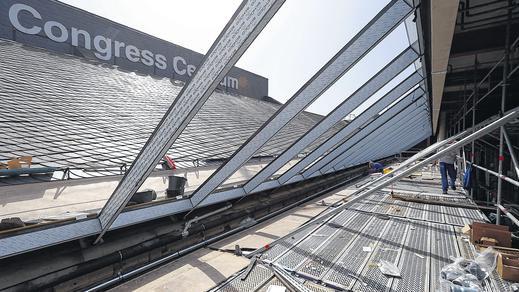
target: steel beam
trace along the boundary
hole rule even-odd
[[[360,148],[361,152],[357,155],[353,161],[357,160],[371,158],[365,161],[377,159],[373,156],[377,153],[390,153],[388,152],[398,153],[398,151],[394,152],[397,148],[389,148],[395,138],[404,138],[396,135],[405,134],[405,138],[409,138],[414,136],[418,136],[420,132],[424,132],[424,121],[429,117],[425,114],[419,118],[421,119],[414,120],[414,117],[408,117],[401,118],[397,127],[394,126],[380,131],[381,135],[377,136],[372,136],[371,139],[367,138],[363,139],[363,141],[359,141],[355,146],[348,149],[349,152],[355,151]],[[410,119],[413,119],[412,123],[409,122]],[[351,154],[344,159],[345,161]],[[341,165],[340,161],[337,165]],[[406,141],[405,139],[400,141]],[[417,113],[418,117],[419,113]],[[337,170],[334,166],[335,170]]]
[[[502,88],[501,105],[501,112],[504,112],[506,108],[506,104],[508,83],[508,74],[510,47],[510,35],[512,11],[510,9],[508,12],[508,21],[506,26],[505,43],[505,49],[504,56]],[[498,172],[501,176],[503,172],[504,152],[504,133],[505,129],[503,125],[500,129],[499,148]],[[497,205],[501,205],[502,201],[502,182],[499,178],[497,188],[497,194],[496,201]],[[500,225],[501,221],[501,209],[498,208],[496,214],[496,225]],[[513,152],[513,149],[510,150]]]
[[[402,135],[393,138],[387,143],[383,145],[382,150],[380,148],[376,151],[371,151],[368,153],[348,164],[348,162],[339,168],[335,167],[335,169],[341,169],[349,166],[356,165],[367,162],[370,160],[374,161],[382,158],[397,154],[406,149],[417,144],[419,142],[431,135],[431,130],[422,131],[427,127],[428,120],[424,118],[424,122],[417,128],[422,129],[417,133],[401,133]],[[402,141],[411,141],[406,144],[402,144]],[[390,150],[384,150],[386,149],[392,149]]]
[[[359,156],[355,157],[348,163],[343,164],[342,166],[337,166],[333,169],[340,169],[352,165],[356,165],[360,163],[368,162],[370,160],[374,161],[380,158],[385,157],[399,153],[402,149],[407,149],[408,145],[406,144],[402,144],[402,141],[411,141],[408,139],[417,139],[422,136],[429,131],[422,131],[427,127],[422,120],[421,124],[409,129],[409,131],[402,131],[393,136],[386,141],[381,141],[379,145],[376,149],[372,149],[365,151]]]
[[[277,133],[332,85],[375,46],[412,12],[412,7],[407,3],[401,0],[395,0],[390,3],[365,27],[300,89],[259,129],[216,171],[196,190],[191,198],[194,209],[222,183],[235,172]]]
[[[405,130],[403,127],[390,130],[383,130],[383,137],[385,138],[374,137],[369,141],[365,141],[362,146],[359,144],[355,147],[350,148],[348,152],[351,153],[347,157],[331,168],[328,172],[338,171],[343,165],[354,165],[372,160],[375,160],[382,155],[398,153],[397,145],[395,145],[394,140],[397,139],[404,141],[413,137],[417,137],[425,128],[423,120],[425,117],[419,114],[417,116],[402,123],[402,126],[406,126]],[[366,147],[366,143],[372,146],[373,147]]]
[[[354,155],[362,155],[364,151],[369,151],[370,147],[376,150],[381,149],[380,144],[392,137],[397,136],[401,133],[410,133],[417,134],[413,130],[417,123],[421,128],[422,122],[426,117],[424,113],[425,107],[423,106],[415,109],[408,108],[408,113],[404,113],[394,116],[392,120],[385,124],[381,127],[365,136],[350,147],[337,158],[321,169],[317,171],[321,173],[326,173],[329,171],[336,171],[335,166],[344,164],[347,159]],[[391,123],[391,121],[396,121],[396,123]],[[356,152],[360,150],[360,154]]]
[[[489,169],[473,163],[469,161],[466,161],[473,166],[494,176],[497,177],[498,181],[505,181],[510,183],[518,187],[519,187],[519,181],[517,181],[509,177],[494,171]]]
[[[299,228],[302,228],[314,223],[317,219],[321,221],[333,216],[347,208],[353,204],[365,198],[375,192],[381,190],[404,177],[416,171],[422,167],[436,160],[444,155],[469,143],[473,140],[482,137],[515,119],[519,118],[519,107],[518,107],[506,113],[500,118],[490,123],[485,126],[474,132],[465,136],[464,138],[446,147],[440,151],[407,168],[408,169],[399,168],[400,171],[393,170],[390,174],[386,174],[375,180],[378,184],[374,186],[375,182],[372,182],[363,186],[348,197],[348,201],[339,207],[333,209],[321,216],[307,222]],[[441,146],[435,145],[426,149],[428,153],[432,149],[436,149]],[[472,130],[470,129],[463,132],[464,135],[468,133]],[[405,164],[409,165],[410,163]]]
[[[425,117],[423,113],[426,109],[423,103],[422,106],[418,108],[414,108],[410,107],[403,111],[402,114],[396,115],[389,121],[376,129],[362,136],[353,143],[348,143],[344,145],[342,153],[336,158],[315,172],[326,173],[334,168],[335,165],[339,165],[354,153],[358,150],[365,151],[371,148],[379,147],[376,141],[382,139],[382,141],[391,137],[391,133],[400,129],[404,129],[409,126],[413,126],[408,122],[411,120],[416,123]],[[304,171],[303,176],[306,177],[313,175],[310,172],[306,173]]]
[[[371,122],[362,128],[357,132],[343,140],[340,145],[335,148],[315,163],[303,171],[303,176],[307,177],[314,172],[320,169],[326,165],[342,153],[349,147],[358,141],[362,135],[376,129],[388,120],[394,115],[398,113],[406,108],[413,103],[416,98],[414,95],[417,92],[415,91],[404,98],[392,107],[383,113]],[[283,179],[284,174],[280,179]]]
[[[418,116],[413,119],[413,124],[407,123],[409,127],[407,130],[399,129],[384,137],[392,137],[386,139],[374,141],[372,144],[376,144],[376,148],[357,149],[353,152],[359,155],[349,155],[349,157],[344,159],[331,168],[326,171],[318,171],[312,174],[310,177],[321,175],[321,173],[331,173],[352,165],[358,165],[372,160],[376,160],[381,157],[385,157],[396,154],[400,151],[401,143],[395,143],[396,139],[403,141],[408,141],[411,139],[417,139],[417,137],[425,132],[426,125],[424,121],[426,117]]]
[[[379,112],[391,105],[389,101],[400,94],[404,94],[407,90],[402,92],[401,90],[406,89],[409,84],[414,82],[408,82],[415,78],[418,73],[414,73],[394,89],[349,123],[342,129],[332,136],[293,166],[279,177],[278,180],[280,183],[284,183],[304,169],[316,161],[327,152],[332,150],[346,139],[352,136],[368,122],[371,121],[377,117]],[[424,93],[421,88],[417,88],[413,94],[418,96]]]
[[[402,113],[392,119],[389,123],[385,124],[386,128],[381,127],[362,139],[344,153],[344,160],[350,157],[356,150],[362,150],[357,157],[365,156],[368,157],[373,155],[373,152],[383,151],[385,150],[392,151],[393,149],[385,148],[387,147],[387,143],[394,139],[395,135],[404,132],[418,136],[417,128],[416,125],[423,126],[423,121],[428,118],[426,110],[426,106],[422,106],[423,111],[415,109],[413,113],[406,114],[406,116]],[[420,128],[421,132],[425,129]],[[339,163],[336,165],[341,165],[338,159]],[[392,123],[391,121],[396,121]]]
[[[373,77],[346,99],[310,130],[301,137],[274,160],[265,167],[243,186],[246,192],[251,192],[260,184],[267,179],[327,131],[350,114],[356,108],[414,62],[418,58],[418,54],[410,47],[402,53],[381,70]],[[395,88],[396,93],[392,91],[382,98],[389,97],[392,101],[385,103],[388,105],[410,89],[422,79],[418,73],[415,73],[399,86]],[[362,118],[367,117],[364,114]],[[376,114],[372,112],[371,115]]]
[[[476,125],[467,131],[463,132],[431,145],[425,149],[417,153],[403,162],[399,164],[399,166],[394,169],[393,172],[397,172],[401,171],[411,164],[427,156],[436,151],[440,148],[458,139],[460,139],[477,130],[479,126],[483,124],[486,125],[489,121],[483,122],[479,125]],[[384,176],[382,176],[366,184],[364,187],[369,187],[374,184],[375,184],[387,178]]]
[[[408,168],[397,173],[394,171],[389,175],[384,175],[383,178],[387,180],[367,190],[367,185],[354,194],[362,193],[362,197],[363,197],[383,188],[415,171],[429,163],[436,160],[444,155],[469,143],[474,139],[477,139],[487,134],[513,120],[519,118],[519,108],[515,108],[507,113],[502,117],[494,121],[480,129],[458,141],[451,144],[443,149]],[[469,129],[464,132],[470,131]],[[359,195],[355,200],[360,197]]]
[[[242,3],[211,47],[192,77],[182,89],[140,152],[130,168],[120,182],[112,195],[99,214],[98,218],[102,227],[102,231],[95,243],[99,242],[102,236],[108,229],[133,195],[147,178],[158,163],[209,97],[224,77],[283,4],[285,0],[250,0]]]

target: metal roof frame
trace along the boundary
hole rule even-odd
[[[235,64],[283,4],[285,0],[265,0],[263,1],[244,1],[239,7],[213,44],[192,77],[184,86],[136,158],[99,214],[98,218],[102,227],[102,231],[95,243],[99,242],[104,234],[120,213],[131,197],[139,188],[196,114],[219,84],[224,77]]]
[[[192,203],[195,208],[221,184],[236,171],[279,131],[323,93],[362,58],[386,36],[398,26],[413,10],[409,4],[401,0],[394,0],[385,7],[377,15],[324,66],[301,88],[252,136],[216,171],[195,191],[191,198]]]
[[[201,186],[191,198],[158,204],[143,208],[121,212],[127,201],[147,177],[163,155],[201,107],[219,80],[239,58],[283,3],[282,0],[266,0],[258,2],[264,10],[258,11],[246,5],[252,3],[244,1],[213,45],[191,81],[187,83],[156,129],[106,205],[97,218],[81,220],[8,237],[0,238],[0,258],[6,257],[52,245],[97,234],[97,243],[106,231],[124,227],[154,219],[192,210],[196,208],[240,197],[248,193],[271,188],[305,178],[297,175],[281,182],[277,180],[265,180],[278,170],[282,159],[252,182],[248,181],[243,187],[213,193],[216,188],[245,163],[278,132],[332,85],[413,12],[414,8],[407,0],[393,0],[322,68],[217,170]],[[396,136],[384,140],[384,145],[369,150],[370,155],[382,156],[391,153],[398,153],[404,146],[398,140],[404,138],[416,141],[422,137],[417,129],[427,128],[428,116],[421,108],[410,110],[400,109],[403,102],[392,103],[423,79],[420,74],[414,73],[394,88],[351,123],[362,127],[361,131],[355,131],[353,126],[342,128],[344,137],[321,148],[325,152],[335,147],[342,139],[357,141],[352,146],[361,144],[373,136],[365,133],[371,129],[391,129]],[[288,149],[283,158],[296,155],[344,117],[346,112],[359,106],[419,57],[415,43],[405,50],[388,65],[373,77],[353,95],[328,115],[322,122],[315,126]],[[232,53],[223,58],[217,54],[235,35],[225,35],[239,30],[235,24],[242,19],[254,18],[254,12],[262,16],[247,28],[246,37],[230,44]],[[411,128],[394,128],[395,124],[380,125],[381,121],[396,113],[417,113],[406,122]],[[413,104],[422,100],[412,100],[417,92],[423,93],[423,89],[418,88],[402,99]],[[380,109],[390,105],[390,109],[379,115]],[[359,161],[369,156],[363,155]]]
[[[390,81],[404,70],[416,60],[418,56],[410,46],[400,54],[374,76],[365,83],[332,111],[309,131],[295,142],[272,162],[265,167],[243,186],[246,192],[252,192],[259,184],[267,179],[288,162],[336,124],[338,122],[342,120]],[[412,89],[407,85],[415,82],[413,86],[421,80],[417,75],[411,75],[415,78],[405,79],[409,82],[402,86],[408,89]],[[394,97],[396,100],[397,93],[388,98]],[[387,98],[387,94],[380,99]]]

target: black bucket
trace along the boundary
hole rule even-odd
[[[168,188],[166,191],[167,195],[167,197],[171,198],[172,197],[183,196],[184,194],[185,185],[187,181],[187,179],[183,177],[177,176],[170,176],[168,177],[169,181]]]

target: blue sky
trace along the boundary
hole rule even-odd
[[[236,65],[269,78],[269,95],[282,102],[286,101],[383,8],[389,0],[288,0]],[[143,6],[141,1],[109,0],[62,0],[64,2],[201,53],[205,53],[209,48],[241,2],[237,0],[224,0],[220,1],[200,0],[183,1],[147,0]],[[346,98],[408,45],[405,29],[402,24],[362,61],[346,74],[332,87],[306,110],[325,115]],[[369,101],[364,107],[386,91],[386,87]],[[411,72],[407,70],[403,75],[392,83],[393,85]]]

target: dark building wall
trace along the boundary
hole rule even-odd
[[[79,56],[119,66],[124,69],[186,81],[190,78],[190,75],[203,59],[203,55],[193,51],[149,35],[57,1],[47,0],[1,0],[0,5],[0,38],[10,39],[28,45],[45,48],[52,51]],[[220,86],[221,89],[253,97],[261,98],[268,95],[268,79],[248,71],[239,68],[233,67],[228,75]],[[77,44],[73,44],[73,39],[77,39]],[[91,40],[84,36],[85,31]],[[13,19],[17,20],[19,24],[13,23]],[[61,30],[65,27],[65,35]],[[27,5],[34,10],[27,9]],[[59,24],[64,26],[60,29]]]

